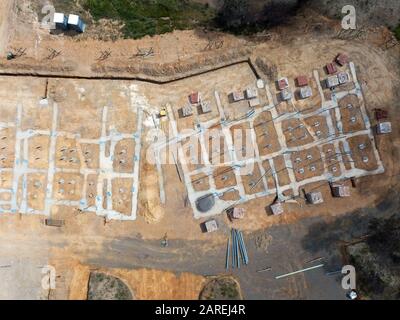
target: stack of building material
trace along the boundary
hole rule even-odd
[[[182,116],[185,117],[191,116],[193,113],[192,107],[189,105],[187,106],[182,107],[181,112],[182,110]]]
[[[247,265],[249,261],[248,255],[243,236],[243,233],[240,231],[235,229],[231,229],[231,234],[228,239],[226,257],[226,269],[229,269],[230,252],[232,252],[231,260],[231,264],[232,268],[240,268],[241,262],[242,260],[242,264]]]
[[[298,76],[295,81],[298,87],[301,87],[308,86],[308,80],[307,76],[301,75],[303,76]]]
[[[335,74],[337,71],[337,69],[335,65],[333,64],[335,63],[328,63],[326,66],[327,73],[331,75],[331,74]]]
[[[212,111],[211,106],[211,104],[209,102],[205,101],[201,101],[200,106],[201,106],[201,110],[203,114],[208,113]]]
[[[239,208],[235,207],[232,211],[231,215],[232,219],[243,219],[245,214],[245,209],[243,208]]]
[[[284,211],[283,206],[281,202],[277,202],[273,204],[270,207],[270,209],[273,215],[279,215],[283,213]]]
[[[244,93],[240,91],[234,91],[236,92],[232,92],[231,95],[233,101],[236,102],[240,101],[245,99]]]
[[[204,224],[205,229],[207,233],[213,232],[218,230],[218,225],[216,221],[217,220],[211,219],[213,220],[206,221]]]
[[[289,82],[287,78],[283,77],[278,80],[278,86],[279,90],[283,90],[289,87]]]
[[[287,101],[292,99],[292,93],[289,88],[282,90],[280,94],[281,98],[283,101]]]
[[[317,191],[313,192],[311,192],[306,194],[306,198],[309,203],[314,204],[319,204],[324,202],[323,197],[321,192]]]
[[[65,223],[64,220],[60,220],[48,218],[46,219],[45,220],[45,225],[48,226],[56,227],[60,227],[64,226]]]
[[[249,99],[254,99],[258,97],[258,92],[256,88],[252,87],[248,88],[247,88],[245,92],[246,92],[246,98]]]
[[[326,84],[328,88],[333,88],[339,85],[339,80],[337,75],[329,77],[326,80]]]
[[[338,54],[338,55],[335,60],[340,66],[343,66],[349,63],[349,58],[346,54],[342,53]]]
[[[345,83],[349,82],[350,78],[347,72],[340,72],[338,75],[339,84],[347,84]]]
[[[300,98],[302,99],[306,99],[312,96],[312,90],[310,86],[305,86],[300,89]]]
[[[377,134],[381,135],[382,134],[387,134],[392,132],[392,127],[391,122],[380,122],[382,123],[378,123],[376,127]]]
[[[331,185],[332,195],[335,197],[350,197],[350,189],[349,187],[342,184],[333,184]]]
[[[200,98],[200,93],[198,92],[194,92],[189,95],[189,102],[194,105],[195,105],[199,104],[201,99]]]

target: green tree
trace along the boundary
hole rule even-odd
[[[221,8],[218,14],[217,20],[218,24],[221,28],[229,30],[236,31],[248,24],[249,9],[249,5],[248,0],[224,0],[223,6]]]

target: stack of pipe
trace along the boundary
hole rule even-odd
[[[246,247],[244,241],[242,232],[236,229],[231,229],[231,233],[228,239],[227,245],[226,262],[225,266],[228,271],[229,267],[229,261],[231,257],[231,264],[232,268],[240,268],[241,264],[241,260],[244,265],[247,265],[249,261]],[[232,252],[232,255],[229,253]]]

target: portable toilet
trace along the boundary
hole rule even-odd
[[[70,14],[68,18],[68,26],[70,29],[80,33],[82,33],[85,31],[86,25],[78,15]]]
[[[54,13],[54,15],[53,19],[56,29],[66,30],[68,26],[68,19],[66,15],[62,13]]]

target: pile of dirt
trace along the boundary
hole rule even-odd
[[[132,294],[130,290],[126,284],[119,279],[115,277],[102,273],[98,272],[94,272],[90,274],[88,294],[88,300],[132,300],[133,298]]]
[[[239,284],[234,278],[230,277],[222,276],[224,277],[216,277],[212,279],[207,283],[206,283],[201,292],[199,298],[201,300],[241,300],[242,296],[240,290]]]

